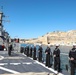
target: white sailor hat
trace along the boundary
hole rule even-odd
[[[50,44],[47,45],[50,47]]]
[[[76,46],[75,42],[73,45],[74,46]]]
[[[38,45],[41,46],[41,44]]]
[[[59,44],[56,44],[56,46],[59,46]]]

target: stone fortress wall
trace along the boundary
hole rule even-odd
[[[20,41],[21,43],[25,42],[23,43],[39,43],[46,44],[46,46],[49,42],[52,46],[53,45],[57,43],[61,45],[73,45],[71,44],[76,43],[76,30],[69,30],[71,31],[64,32],[58,31],[50,32],[46,34],[43,36],[41,36],[35,39],[34,38],[32,39],[25,40],[27,39],[23,40],[25,41]]]

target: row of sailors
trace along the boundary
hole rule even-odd
[[[51,61],[53,58],[54,56],[54,69],[58,71],[59,72],[61,72],[60,65],[60,52],[59,45],[56,45],[56,47],[54,51],[53,50],[53,54],[50,47],[50,46],[49,44],[45,50],[46,56],[46,61],[45,65],[49,67],[52,67],[52,61]],[[36,46],[35,44],[33,49],[31,45],[30,49],[29,46],[26,46],[24,50],[24,54],[26,54],[28,56],[33,57],[34,61],[35,60],[37,59],[36,56]],[[42,54],[43,50],[42,45],[39,45],[38,51],[38,61],[41,62],[42,62]]]
[[[60,52],[59,45],[56,45],[56,47],[53,52],[54,53],[51,52],[50,45],[48,45],[45,51],[46,55],[46,66],[50,67],[53,65],[49,63],[51,63],[50,60],[51,58],[52,60],[52,54],[54,58],[54,69],[58,71],[59,72],[61,72],[60,65],[61,61],[60,63]],[[73,48],[69,51],[69,55],[68,58],[69,56],[70,70],[70,75],[75,75],[76,63],[76,44],[73,44]],[[32,57],[33,56],[33,59],[36,60],[36,47],[35,45],[33,49],[31,45],[31,47],[30,49],[28,45],[26,48],[25,46],[24,54],[26,54],[28,56]],[[39,62],[42,62],[42,54],[43,50],[42,45],[40,45],[38,51],[39,56],[38,59]],[[10,44],[8,48],[8,54],[10,57],[12,49],[12,45]],[[23,49],[24,48],[21,48],[21,52]],[[33,51],[33,54],[32,53]]]
[[[53,52],[54,53],[51,52],[50,45],[48,45],[45,51],[46,55],[46,66],[50,67],[53,65],[49,63],[51,63],[50,60],[51,58],[52,60],[52,54],[54,58],[54,69],[58,71],[59,72],[61,72],[60,63],[61,63],[60,60],[60,52],[59,45],[56,45],[56,47]],[[73,44],[73,48],[69,51],[69,55],[68,58],[69,56],[70,70],[70,75],[75,75],[76,63],[76,44]],[[36,60],[36,46],[34,46],[34,48],[31,47],[29,52],[29,47],[28,45],[25,49],[24,53],[28,56],[32,57],[32,51],[33,53],[33,59]],[[39,54],[38,61],[41,62],[42,62],[42,55],[43,49],[41,44],[38,49],[38,56]],[[64,62],[65,62],[65,61],[64,60]]]

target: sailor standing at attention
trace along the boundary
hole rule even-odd
[[[42,62],[42,51],[43,49],[41,44],[39,44],[38,53],[38,61],[41,62]]]
[[[27,45],[24,49],[24,54],[27,55]]]
[[[13,44],[9,44],[8,51],[8,55],[11,56],[11,52],[13,48],[12,45]]]
[[[50,55],[52,55],[51,48],[50,50],[50,45],[49,43],[45,51],[46,55],[46,64],[45,65],[49,67],[53,66],[50,64],[50,58],[51,60]]]
[[[29,45],[27,45],[27,57],[29,57]]]
[[[33,60],[36,60],[36,45],[34,45],[33,52]]]
[[[32,56],[32,44],[30,48],[30,53],[29,54],[31,58]]]
[[[69,59],[71,70],[70,68],[71,72],[70,75],[75,75],[76,63],[76,44],[73,44],[73,48],[70,50],[69,55]]]
[[[60,53],[59,44],[56,44],[56,47],[53,52],[54,60],[54,69],[58,71],[59,73],[61,71],[60,66]]]

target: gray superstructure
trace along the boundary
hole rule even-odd
[[[0,12],[0,45],[3,45],[4,44],[7,49],[7,46],[6,46],[9,41],[9,33],[5,31],[3,27],[3,22],[2,24],[3,20],[3,16],[4,17],[6,16],[2,13],[4,12]]]

